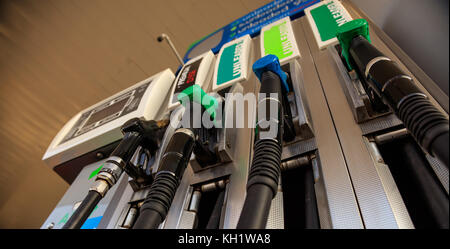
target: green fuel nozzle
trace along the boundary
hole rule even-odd
[[[203,106],[205,109],[209,114],[214,121],[216,119],[217,109],[219,105],[217,99],[211,96],[204,92],[204,90],[198,85],[192,85],[181,92],[177,97],[181,104],[185,105],[188,101],[185,101],[185,98],[188,97],[190,101],[195,102]]]
[[[344,24],[338,28],[336,36],[341,46],[342,50],[342,55],[346,61],[347,65],[351,70],[353,67],[350,61],[350,55],[349,51],[353,38],[358,36],[362,36],[368,40],[371,43],[369,32],[368,22],[364,19],[355,19]]]

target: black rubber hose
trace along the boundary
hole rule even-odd
[[[82,202],[62,228],[63,229],[77,229],[81,228],[81,227],[97,205],[102,198],[102,197],[98,192],[90,190],[87,195]]]
[[[437,228],[449,228],[449,200],[448,195],[420,150],[420,148],[416,145],[412,139],[405,139],[405,141],[398,146],[396,146],[396,156],[402,158],[403,165],[398,166],[402,166],[401,173],[406,174],[409,181],[411,181],[414,186],[414,190],[407,189],[407,191],[414,191],[414,193],[408,193],[418,196],[422,200],[419,204],[425,208],[427,214],[426,219],[430,219]]]
[[[270,209],[272,198],[273,200],[273,192],[271,188],[265,185],[261,184],[256,184],[247,189],[247,195],[237,227],[237,229],[265,229]]]
[[[408,98],[401,103],[398,113],[399,118],[403,121],[405,126],[411,133],[415,139],[427,152],[440,161],[448,168],[449,162],[449,123],[445,116],[431,104],[427,98],[421,95],[415,95]]]
[[[175,194],[180,180],[191,156],[195,142],[194,133],[190,130],[182,128],[177,130],[170,139],[164,154],[161,158],[160,165],[158,172],[147,196],[143,204],[140,209],[140,214],[133,228],[134,229],[156,229],[165,218],[173,200]]]
[[[161,223],[165,218],[169,209],[177,188],[179,183],[178,179],[172,174],[168,172],[160,172],[156,177],[152,185],[143,205],[141,207],[139,216],[136,222],[133,227],[133,229],[156,229]]]
[[[210,217],[207,224],[206,229],[218,229],[220,225],[220,219],[222,211],[222,207],[224,202],[225,193],[225,189],[222,189],[218,195],[216,202]]]
[[[282,148],[281,140],[283,136],[283,110],[279,100],[281,97],[281,82],[279,76],[270,71],[262,73],[261,80],[261,84],[260,93],[265,93],[269,95],[271,93],[276,93],[278,97],[278,112],[274,114],[269,111],[270,102],[275,100],[269,97],[261,104],[266,105],[266,117],[258,117],[258,123],[257,127],[258,133],[256,136],[253,159],[249,174],[247,185],[247,193],[243,208],[237,226],[238,229],[265,229],[272,200],[277,193],[278,187],[278,182],[281,172],[280,168]],[[277,132],[274,137],[264,137],[261,133],[269,128],[263,129],[259,126],[261,120],[269,121],[273,125],[277,125]]]
[[[431,144],[430,148],[431,152],[436,158],[440,158],[441,161],[446,165],[448,165],[449,159],[449,152],[448,148],[449,142],[449,133],[444,133],[440,135],[439,135]]]
[[[318,214],[316,198],[314,184],[314,178],[313,171],[312,167],[308,165],[305,169],[304,180],[305,199],[304,201],[305,205],[304,210],[305,208],[305,228],[310,229],[319,229],[320,227],[319,217]]]

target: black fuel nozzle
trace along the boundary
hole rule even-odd
[[[184,128],[180,128],[175,131],[170,140],[161,159],[157,173],[143,204],[140,209],[140,213],[132,229],[156,229],[166,217],[168,211],[170,207],[180,181],[187,166],[195,144],[195,137],[194,132],[190,129]]]
[[[159,147],[159,142],[168,124],[168,120],[155,121],[153,120],[146,121],[138,118],[134,118],[126,122],[121,129],[124,136],[123,140],[112,153],[110,157],[116,157],[121,159],[126,164],[120,163],[117,165],[131,177],[136,180],[143,177],[147,175],[142,173],[137,167],[132,167],[129,163],[139,145],[143,148],[151,152],[155,152]]]
[[[146,177],[150,176],[144,173],[138,168],[133,166],[129,163],[138,147],[141,146],[145,149],[153,152],[158,149],[159,139],[161,138],[168,123],[167,120],[156,121],[152,120],[147,121],[139,118],[133,118],[128,121],[122,126],[121,130],[124,136],[122,140],[106,161],[103,167],[98,174],[96,180],[104,180],[109,183],[109,188],[113,186],[116,183],[123,171],[135,181],[140,182],[144,182]]]
[[[141,208],[139,216],[132,229],[156,229],[164,220],[170,207],[177,189],[194,149],[202,150],[206,153],[213,153],[201,144],[199,144],[199,135],[203,136],[207,136],[206,131],[201,123],[199,128],[194,126],[195,120],[195,110],[194,105],[197,104],[200,112],[207,111],[212,119],[214,120],[216,116],[217,100],[207,94],[197,85],[193,85],[182,92],[178,97],[180,101],[185,107],[182,119],[188,127],[177,129],[171,138],[160,160],[159,169]]]
[[[163,130],[167,125],[169,121],[147,121],[137,118],[133,118],[125,123],[121,129],[124,137],[116,148],[106,160],[102,168],[97,175],[95,182],[89,190],[88,194],[63,227],[63,229],[77,229],[81,227],[101,199],[105,196],[108,191],[119,179],[124,170],[131,178],[136,179],[143,176],[136,168],[129,165],[131,159],[139,145],[151,150],[156,150],[158,146],[157,138],[160,137]]]
[[[281,160],[284,116],[283,111],[282,98],[283,88],[288,91],[288,86],[286,80],[286,74],[281,69],[278,58],[273,55],[267,55],[254,63],[253,70],[261,82],[260,93],[258,101],[258,114],[253,158],[248,178],[247,187],[247,193],[243,208],[237,226],[238,229],[265,229],[269,213],[272,200],[277,193],[278,187],[278,183],[281,172]]]
[[[428,153],[439,160],[448,168],[449,160],[448,145],[449,147],[449,122],[447,117],[433,105],[420,88],[416,85],[411,77],[402,71],[396,63],[379,51],[376,47],[371,44],[368,25],[367,21],[363,19],[356,19],[341,26],[338,30],[337,37],[342,48],[342,55],[350,69],[355,68],[358,74],[383,101],[387,105],[388,105],[402,122],[420,146]]]

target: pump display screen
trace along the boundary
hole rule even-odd
[[[137,110],[144,94],[147,90],[151,91],[151,82],[147,82],[120,95],[111,100],[109,100],[83,112],[78,120],[60,143],[60,144],[88,132],[125,115]]]
[[[202,58],[200,59],[195,61],[183,67],[183,69],[180,73],[180,77],[178,79],[176,83],[176,87],[174,93],[172,101],[174,103],[178,102],[177,95],[185,89],[195,84],[196,79],[198,72],[198,70],[203,59]]]
[[[101,120],[113,114],[115,114],[121,111],[122,110],[129,99],[129,97],[122,100],[116,102],[106,107],[91,114],[90,118],[88,120],[85,124],[84,126],[88,126]]]

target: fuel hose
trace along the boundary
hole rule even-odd
[[[258,102],[258,109],[265,108],[265,114],[258,116],[258,120],[256,128],[256,134],[253,158],[247,183],[247,193],[243,208],[237,226],[238,229],[262,229],[266,227],[267,220],[272,200],[277,193],[278,187],[278,183],[281,172],[280,166],[281,162],[283,128],[283,108],[280,100],[282,97],[282,87],[287,87],[285,73],[282,71],[277,57],[273,55],[268,55],[255,62],[253,66],[253,70],[260,80],[261,84],[260,91],[260,98]],[[271,105],[276,107],[275,112],[273,108],[270,108]]]

